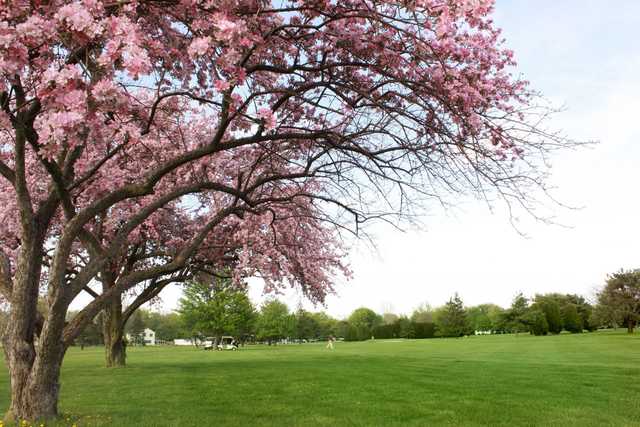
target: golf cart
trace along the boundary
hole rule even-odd
[[[234,351],[238,350],[238,345],[234,337],[230,336],[223,336],[219,342],[217,346],[217,350],[230,350]]]
[[[206,337],[202,342],[203,349],[206,351],[215,349],[215,348],[214,344],[216,340],[215,337]]]

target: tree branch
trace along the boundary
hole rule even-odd
[[[15,174],[14,170],[12,169],[2,161],[0,159],[0,175],[1,175],[5,178],[14,186],[15,186],[16,175]]]
[[[172,283],[180,282],[185,280],[187,276],[185,275],[179,275],[178,277],[170,278],[158,281],[154,279],[150,283],[134,300],[124,311],[122,317],[122,324],[124,325],[134,312],[142,305],[156,297],[157,297],[166,286]]]
[[[225,219],[229,215],[237,211],[235,204],[219,211],[175,257],[172,261],[166,264],[131,273],[117,280],[116,285],[106,290],[97,298],[91,302],[66,326],[63,334],[65,345],[70,345],[87,323],[91,321],[110,299],[116,296],[138,284],[150,279],[173,273],[185,267],[190,256],[195,252],[212,229]]]
[[[89,286],[85,286],[84,288],[83,286],[83,291],[87,292],[90,296],[91,295],[94,299],[99,297],[101,295],[91,289]]]

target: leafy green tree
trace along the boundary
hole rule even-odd
[[[405,316],[400,316],[395,323],[397,326],[398,336],[402,338],[415,338],[416,333],[413,322],[409,318]]]
[[[392,324],[384,324],[374,327],[371,335],[378,339],[382,339],[395,338],[399,337],[399,329],[400,325],[398,320]]]
[[[174,313],[163,314],[159,314],[155,323],[151,328],[156,332],[157,339],[167,341],[171,341],[177,338],[188,336],[188,332],[184,327],[180,314],[173,312]]]
[[[374,327],[381,325],[383,322],[382,317],[369,308],[362,307],[357,309],[349,316],[348,321],[355,329],[359,340],[364,340],[370,338]]]
[[[311,313],[311,317],[315,319],[315,320],[318,325],[318,329],[317,338],[322,339],[326,338],[330,336],[343,336],[338,333],[337,329],[338,321],[330,316],[323,312],[315,312]]]
[[[445,305],[438,307],[434,308],[431,314],[433,321],[439,329],[438,325],[440,324],[440,320],[446,313],[447,309],[446,305]]]
[[[341,320],[336,322],[334,329],[335,334],[337,337],[341,337],[347,339],[347,336],[350,332],[350,327],[351,327],[348,321],[346,320]]]
[[[435,323],[417,322],[412,322],[412,327],[416,338],[433,338],[435,335]]]
[[[312,314],[300,308],[295,314],[295,329],[294,336],[299,340],[306,339],[306,340],[318,338],[320,334],[320,326],[316,318]]]
[[[471,330],[463,303],[458,294],[457,293],[445,304],[443,314],[438,319],[438,325],[441,335],[447,337],[457,337],[469,334]]]
[[[583,330],[583,324],[578,313],[577,306],[572,303],[568,303],[563,306],[561,311],[563,321],[564,329],[572,333],[581,333]]]
[[[492,319],[496,317],[495,314],[497,308],[498,312],[503,310],[500,307],[493,304],[482,304],[467,309],[467,316],[472,330],[477,331],[492,331],[497,328]]]
[[[182,316],[178,313],[173,312],[169,313],[162,313],[154,311],[139,309],[140,315],[146,327],[152,329],[156,335],[156,340],[169,341],[177,338],[181,338],[191,336],[191,330],[186,329]]]
[[[526,323],[529,325],[529,329],[531,334],[539,336],[542,335],[546,335],[549,331],[549,326],[544,312],[540,309],[536,308],[532,308],[524,315]]]
[[[547,322],[549,333],[558,334],[563,330],[563,322],[561,312],[561,301],[557,294],[538,295],[535,296],[532,308],[537,309],[543,312]]]
[[[543,311],[547,320],[549,327],[549,332],[559,334],[563,329],[573,332],[581,332],[585,329],[589,330],[593,330],[593,325],[591,324],[592,314],[592,306],[581,296],[571,294],[549,293],[543,295],[537,294],[533,300],[532,309],[539,309]],[[574,308],[576,312],[574,315]]]
[[[591,322],[593,314],[593,309],[592,305],[588,303],[584,297],[577,295],[572,294],[568,294],[566,297],[568,302],[576,305],[577,312],[581,322],[581,326],[582,330],[587,330],[591,331],[595,329],[595,326]]]
[[[493,332],[504,332],[505,328],[502,321],[505,309],[495,304],[484,304],[487,308],[487,315],[491,323]]]
[[[364,332],[360,331],[357,327],[349,323],[347,323],[344,333],[344,337],[345,341],[361,341],[366,339],[366,331]]]
[[[256,324],[256,334],[259,339],[271,342],[293,335],[295,316],[291,316],[287,305],[277,300],[271,300],[264,303],[260,311]]]
[[[246,290],[235,286],[227,279],[216,278],[213,283],[191,282],[186,285],[179,303],[179,310],[186,328],[194,334],[219,337],[226,334],[240,337],[251,332],[255,319],[255,309],[248,296]]]

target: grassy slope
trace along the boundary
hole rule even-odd
[[[321,343],[272,347],[250,347],[238,352],[206,352],[188,348],[130,348],[128,368],[113,370],[102,368],[102,349],[70,350],[63,368],[60,410],[73,415],[70,421],[61,424],[134,426],[249,425],[482,425],[640,425],[640,336],[603,332],[591,334],[535,337],[525,335],[406,341],[379,341],[359,343],[338,343],[334,351],[325,350]],[[2,367],[0,411],[8,406],[8,377]]]

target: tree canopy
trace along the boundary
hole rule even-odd
[[[287,305],[277,300],[272,300],[264,303],[261,308],[256,324],[256,334],[258,339],[270,341],[269,342],[292,336],[294,332],[295,324],[295,317],[290,314],[289,309]]]
[[[469,192],[532,210],[533,189],[544,190],[546,152],[568,143],[539,124],[548,111],[537,108],[528,83],[517,77],[513,53],[504,46],[492,19],[493,0],[382,1],[373,6],[362,0],[285,2],[260,0],[153,1],[67,0],[40,2],[19,0],[2,3],[0,53],[0,201],[0,292],[11,304],[9,328],[4,342],[11,378],[12,400],[7,418],[36,419],[56,416],[60,367],[67,347],[112,299],[147,281],[175,280],[182,274],[232,261],[234,282],[258,274],[266,281],[266,292],[293,285],[312,301],[323,302],[336,276],[350,273],[341,260],[344,250],[336,234],[345,229],[361,235],[364,225],[374,219],[401,218],[417,204],[430,200],[441,201]],[[65,324],[69,305],[83,292],[95,293],[94,300]],[[98,293],[90,284],[116,271],[121,273]],[[48,294],[46,315],[36,310],[39,290]]]
[[[598,295],[598,301],[599,317],[605,321],[615,324],[621,324],[626,326],[629,333],[633,333],[635,327],[640,319],[640,269],[633,270],[622,270],[609,276],[604,287]]]
[[[213,283],[199,282],[191,282],[184,285],[183,296],[179,302],[179,312],[182,316],[182,320],[185,326],[194,335],[215,336],[230,335],[240,338],[252,330],[256,315],[255,310],[245,290],[232,284],[230,280],[220,279],[214,279]]]

